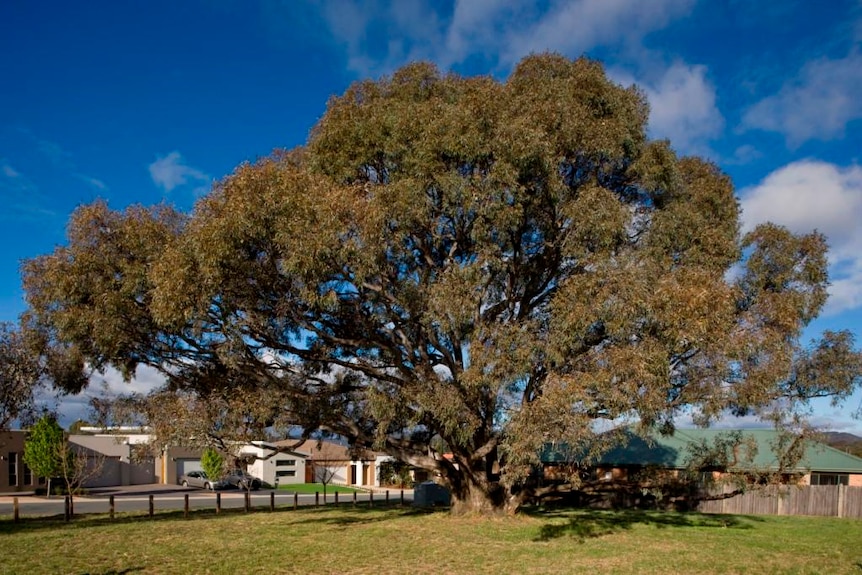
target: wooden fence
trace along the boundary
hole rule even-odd
[[[724,499],[700,501],[697,510],[706,513],[784,515],[804,515],[842,517],[862,519],[862,487],[839,486],[771,486]]]
[[[181,510],[187,519],[193,511],[214,511],[218,514],[227,509],[238,510],[243,509],[246,513],[267,508],[270,512],[314,506],[356,506],[374,507],[395,505],[404,506],[412,501],[412,496],[406,498],[403,489],[392,498],[388,489],[381,494],[370,491],[359,493],[355,491],[340,499],[337,491],[322,499],[319,492],[312,493],[278,493],[272,491],[267,495],[240,491],[238,497],[222,498],[222,492],[216,492],[213,497],[211,492],[192,492],[199,496],[192,499],[187,491],[180,497],[169,495],[157,497],[153,494],[99,497],[75,497],[73,501],[68,497],[49,499],[11,496],[11,519],[16,523],[24,519],[56,518],[62,516],[67,522],[77,515],[106,515],[113,520],[119,511],[128,516],[155,516],[157,507],[160,512],[173,512]],[[0,507],[0,519],[5,515],[5,504]]]

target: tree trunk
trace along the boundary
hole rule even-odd
[[[461,468],[448,477],[448,485],[451,495],[451,509],[453,514],[471,514],[487,516],[500,515],[507,512],[507,495],[506,490],[498,481],[489,479],[484,471],[478,473],[474,470]]]

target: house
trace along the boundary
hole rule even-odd
[[[140,443],[133,443],[124,435],[103,434],[91,435],[75,434],[68,437],[69,444],[79,455],[87,458],[90,466],[99,466],[84,482],[84,487],[101,487],[149,484],[156,482],[154,459],[145,455],[137,456],[133,453],[135,445]]]
[[[261,441],[255,441],[239,448],[239,456],[246,456],[251,460],[247,467],[247,472],[269,485],[297,484],[306,483],[306,462],[308,455],[273,444]]]
[[[235,453],[238,458],[247,462],[246,469],[248,473],[269,485],[306,482],[306,461],[309,455],[295,450],[285,449],[285,442],[271,443],[260,441],[252,441],[251,443],[238,445]],[[157,482],[165,484],[177,484],[181,476],[193,471],[202,471],[201,461],[204,449],[199,447],[168,446],[155,459]]]
[[[155,458],[154,468],[155,466],[156,483],[176,485],[179,481],[179,477],[193,471],[198,471],[202,469],[201,464],[201,458],[203,453],[203,449],[198,447],[168,446],[163,449]]]
[[[76,434],[68,436],[68,442],[73,452],[85,458],[93,471],[86,474],[85,487],[97,487],[144,484],[152,483],[156,480],[152,460],[145,458],[138,459],[132,456],[132,445],[124,435],[102,434]],[[15,430],[0,433],[0,492],[10,492],[33,491],[38,488],[46,486],[45,478],[35,477],[24,461],[23,456],[27,432],[22,430]]]
[[[0,493],[31,492],[40,487],[45,485],[45,480],[34,475],[23,460],[24,445],[26,438],[26,431],[14,430],[12,431],[0,432]]]
[[[377,454],[374,461],[376,472],[374,486],[377,487],[392,486],[397,487],[401,485],[401,482],[397,480],[386,483],[385,478],[380,477],[385,471],[385,466],[388,462],[397,464],[398,460],[390,455],[386,454]],[[428,470],[410,465],[399,464],[406,469],[406,475],[405,479],[409,479],[410,484],[416,485],[429,480],[431,476]]]
[[[370,486],[379,485],[379,480],[376,471],[379,454],[366,450],[362,450],[357,453],[352,453],[349,447],[332,441],[318,440],[307,440],[298,445],[296,440],[289,439],[274,443],[279,446],[291,446],[296,452],[308,455],[308,462],[306,469],[305,482],[311,483],[315,482],[357,486]]]
[[[790,467],[780,465],[778,447],[781,437],[778,431],[763,429],[728,430],[710,429],[677,429],[673,435],[665,436],[654,434],[645,438],[628,431],[624,432],[622,441],[590,462],[578,462],[560,446],[548,445],[541,455],[544,478],[554,480],[561,468],[574,464],[582,470],[588,470],[594,479],[601,481],[622,481],[633,480],[646,469],[663,470],[673,475],[690,468],[693,461],[698,460],[700,468],[713,473],[715,477],[727,474],[778,473],[789,479],[791,475],[800,484],[862,486],[862,459],[810,439],[803,440],[801,458]]]

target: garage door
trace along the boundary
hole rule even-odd
[[[188,473],[192,471],[198,471],[202,470],[201,463],[200,459],[177,459],[176,461],[177,477]]]

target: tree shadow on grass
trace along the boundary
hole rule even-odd
[[[541,527],[535,541],[546,541],[562,537],[572,537],[580,542],[613,534],[618,532],[631,530],[635,525],[649,525],[660,529],[693,527],[745,529],[752,529],[757,521],[763,523],[764,519],[752,516],[724,515],[713,515],[709,514],[629,510],[596,510],[578,509],[549,511],[540,509],[531,509],[524,512],[539,519],[545,519],[550,522]]]
[[[404,507],[378,507],[370,508],[363,506],[352,507],[344,506],[329,506],[325,507],[307,509],[308,513],[303,517],[303,524],[315,524],[348,527],[359,524],[366,524],[392,520],[397,518],[425,516],[433,514],[449,514],[449,508],[424,508],[408,506]],[[330,513],[335,509],[339,509],[339,513]]]
[[[154,522],[224,521],[250,515],[267,515],[287,513],[301,513],[303,523],[315,523],[345,526],[362,523],[371,523],[400,517],[433,513],[448,512],[448,510],[415,508],[411,506],[376,506],[341,504],[330,504],[321,507],[303,506],[296,510],[289,506],[277,507],[273,513],[267,508],[254,508],[248,513],[242,508],[227,508],[218,513],[213,509],[192,509],[186,519],[183,510],[159,510],[151,518],[147,513],[125,512],[118,513],[112,520],[107,514],[78,514],[70,521],[65,521],[62,515],[27,517],[23,518],[17,523],[5,519],[0,522],[0,537],[28,531],[51,530],[66,528],[82,529]]]

